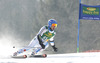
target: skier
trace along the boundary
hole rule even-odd
[[[37,54],[38,52],[45,50],[49,46],[49,43],[51,44],[52,47],[56,53],[58,49],[55,47],[54,38],[56,34],[56,32],[54,30],[57,27],[57,21],[55,19],[50,19],[48,20],[48,25],[43,26],[40,30],[30,43],[28,46],[23,48],[14,53],[13,56],[17,56],[18,54],[25,52],[25,51],[32,49],[32,48],[36,48],[32,51],[31,55],[34,55]],[[48,42],[50,42],[48,43]]]

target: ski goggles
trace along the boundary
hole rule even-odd
[[[57,24],[52,24],[53,27],[57,27]]]

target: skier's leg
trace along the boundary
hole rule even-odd
[[[49,45],[48,42],[45,42],[44,45],[45,45],[45,49],[41,49],[43,48],[39,45],[41,44],[36,44],[40,46],[36,48],[32,51],[31,55],[34,55],[45,50],[47,48],[48,48]]]
[[[33,47],[37,44],[37,40],[36,37],[34,37],[28,46],[24,47],[25,48],[20,49],[12,55],[14,56],[18,56],[17,55],[29,50],[33,48],[35,48]]]

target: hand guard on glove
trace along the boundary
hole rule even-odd
[[[59,49],[55,47],[55,45],[53,46],[52,47],[56,53],[58,50]]]

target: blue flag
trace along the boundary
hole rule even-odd
[[[79,14],[79,19],[94,20],[100,20],[100,5],[96,6],[92,6],[86,5],[80,3]]]

